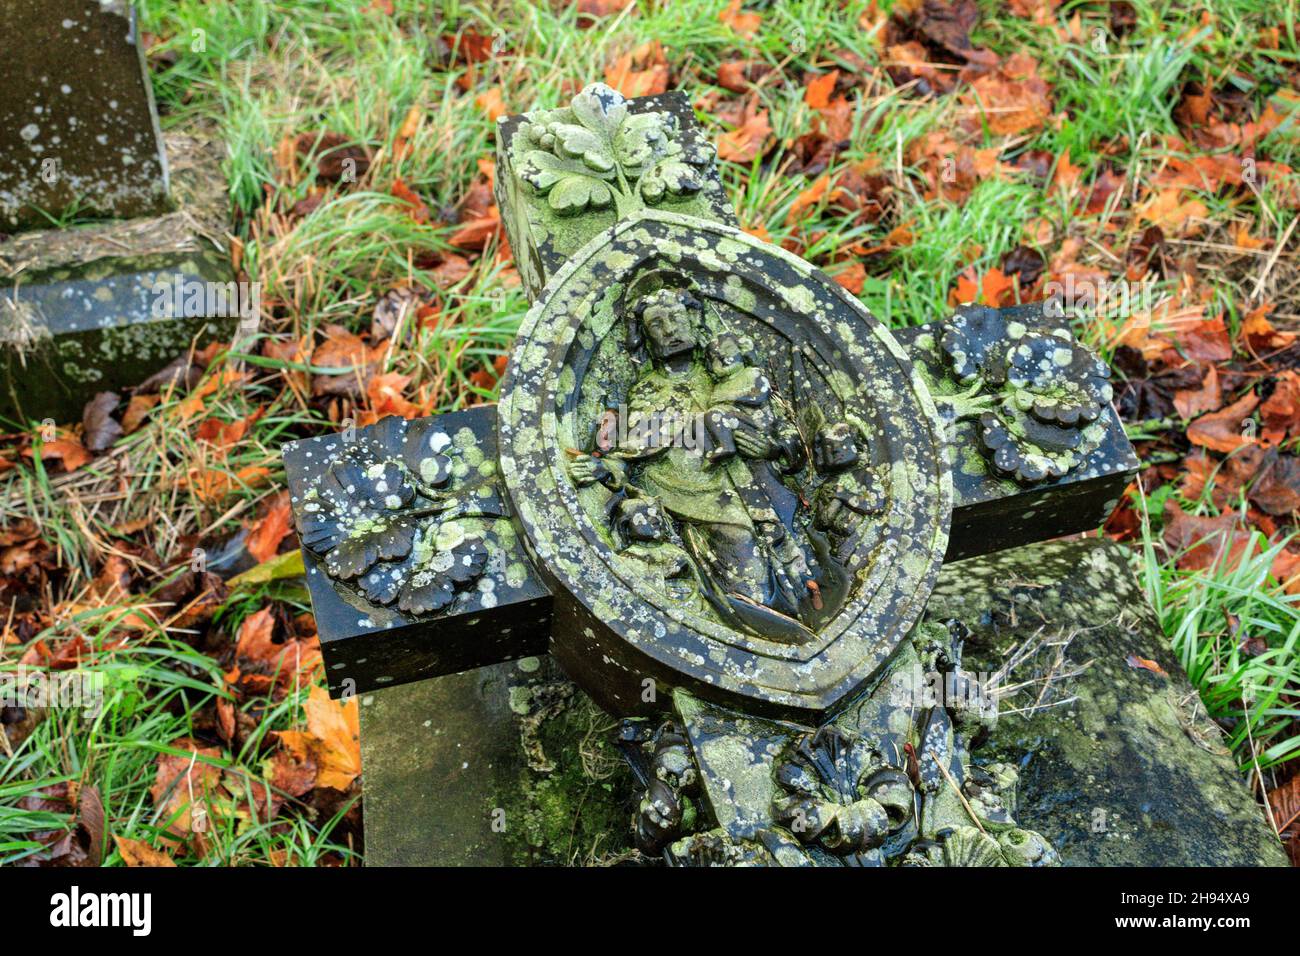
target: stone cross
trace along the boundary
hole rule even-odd
[[[635,823],[639,846],[676,863],[1048,864],[1055,854],[1042,837],[1014,826],[1014,769],[971,765],[967,745],[989,711],[925,697],[923,683],[961,684],[961,626],[917,625],[941,563],[1098,527],[1113,508],[1137,464],[1113,409],[1106,365],[1073,339],[1066,319],[1044,304],[1006,309],[965,307],[949,320],[892,334],[846,291],[801,258],[739,230],[714,167],[714,152],[681,92],[628,100],[597,83],[561,107],[503,119],[498,127],[497,202],[532,306],[519,332],[498,404],[412,421],[388,417],[370,428],[285,445],[286,469],[332,694],[354,693],[547,652],[604,708],[625,720],[622,745],[647,790]],[[688,832],[683,807],[702,793],[708,814]]]
[[[133,8],[127,0],[8,0],[4,8],[6,45],[0,90],[0,232],[19,233],[0,247],[0,416],[13,420],[75,420],[95,392],[135,386],[199,341],[228,337],[245,303],[226,295],[226,306],[214,308],[207,290],[232,291],[228,257],[224,255],[226,202],[219,155],[191,138],[162,137]],[[55,228],[72,220],[109,220],[80,228]]]

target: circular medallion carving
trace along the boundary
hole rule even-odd
[[[945,551],[952,496],[938,419],[926,388],[889,332],[853,298],[822,273],[786,251],[725,225],[650,209],[595,238],[554,276],[525,320],[503,389],[498,420],[502,474],[525,539],[555,594],[554,652],[564,666],[616,714],[654,710],[671,687],[758,713],[809,719],[823,714],[867,682],[919,617]]]

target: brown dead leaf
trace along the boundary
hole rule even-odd
[[[182,752],[178,754],[162,753],[157,757],[154,783],[150,790],[152,800],[169,832],[183,839],[197,832],[202,833],[213,824],[207,818],[211,803],[223,795],[220,783],[223,771],[214,763],[222,758],[216,747],[203,747],[187,736],[171,741],[169,747]]]
[[[331,700],[326,689],[318,685],[311,687],[309,699],[304,706],[308,731],[280,731],[277,736],[299,760],[314,759],[319,768],[316,786],[346,790],[361,772],[361,759],[359,737],[359,711],[357,698],[353,696],[344,701]]]
[[[659,41],[651,41],[619,57],[605,69],[605,83],[628,98],[660,94],[667,90],[669,83],[669,68]]]
[[[61,463],[66,473],[74,472],[87,463],[93,460],[93,456],[81,443],[78,439],[69,435],[41,444],[40,451],[41,462],[56,461]],[[30,447],[24,449],[22,453],[25,458],[34,458],[34,449]]]
[[[1182,199],[1182,190],[1174,187],[1158,191],[1135,209],[1139,221],[1149,222],[1160,227],[1166,234],[1180,236],[1193,231],[1208,217],[1208,208],[1198,199]]]
[[[495,123],[497,119],[508,112],[503,99],[500,86],[495,86],[477,95],[474,102],[488,117],[490,121]]]
[[[142,425],[150,410],[160,402],[162,396],[156,394],[135,394],[130,400],[122,418],[123,433],[128,435],[134,433]]]
[[[1254,441],[1247,436],[1243,424],[1254,412],[1260,401],[1252,390],[1239,399],[1221,410],[1203,415],[1187,427],[1187,438],[1193,444],[1224,453],[1232,452],[1243,445]]]
[[[405,184],[401,178],[395,178],[390,188],[390,194],[408,206],[407,214],[416,224],[427,224],[430,219],[429,209],[422,198]]]
[[[83,443],[87,450],[94,453],[105,452],[123,433],[122,426],[112,418],[112,413],[120,403],[120,398],[116,393],[109,391],[97,393],[85,406],[83,412]]]
[[[741,163],[749,163],[762,153],[767,139],[771,132],[767,109],[762,109],[749,116],[735,129],[722,134],[718,141],[717,148],[719,159]]]
[[[245,548],[259,564],[275,556],[283,539],[289,534],[292,528],[292,516],[288,491],[283,491],[274,497],[248,536]]]
[[[1168,677],[1167,673],[1156,661],[1134,655],[1130,655],[1125,659],[1128,666],[1135,669],[1141,669],[1150,671],[1161,676]]]
[[[762,25],[762,15],[756,12],[741,10],[742,0],[730,0],[729,4],[719,16],[719,20],[728,26],[741,37],[748,38],[752,37]]]
[[[322,368],[336,368],[343,371],[337,375],[320,373],[313,375],[312,388],[313,395],[344,395],[359,396],[377,364],[382,361],[387,350],[385,345],[369,346],[358,336],[342,326],[331,324],[325,328],[326,339],[312,351],[311,365]]]
[[[1041,128],[1052,113],[1049,85],[1038,75],[1038,63],[1026,53],[1016,53],[992,71],[977,78],[971,83],[969,92],[963,93],[960,98],[967,108],[963,126],[973,133],[986,127],[995,135],[1013,135]]]
[[[1212,364],[1207,366],[1201,383],[1197,388],[1176,390],[1173,399],[1174,406],[1180,417],[1189,420],[1205,413],[1214,411],[1222,406],[1222,396],[1217,367]]]
[[[141,841],[114,835],[113,839],[121,856],[128,867],[176,867],[177,865],[170,855],[160,850],[156,849]]]

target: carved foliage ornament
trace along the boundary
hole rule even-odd
[[[698,193],[705,181],[701,171],[715,160],[712,146],[701,139],[679,137],[675,116],[665,112],[630,113],[623,95],[603,84],[592,84],[576,96],[568,107],[528,113],[521,131],[532,147],[525,152],[518,176],[546,197],[550,208],[561,215],[576,215],[589,208],[604,208],[613,204],[621,218],[642,205],[655,205],[666,197]]]
[[[1084,461],[1103,439],[1107,430],[1101,416],[1112,397],[1108,366],[1094,354],[1074,341],[1068,327],[1032,329],[1017,321],[1008,321],[996,309],[974,306],[962,309],[946,324],[938,343],[951,375],[960,383],[971,386],[965,394],[948,397],[958,417],[978,417],[979,438],[996,471],[1024,484],[1063,476]]]
[[[388,418],[374,435],[357,436],[320,476],[306,494],[298,515],[298,529],[303,545],[322,557],[327,575],[337,580],[352,583],[369,601],[418,615],[441,610],[452,602],[457,592],[476,582],[485,569],[489,554],[480,536],[468,533],[452,516],[466,513],[456,496],[447,491],[452,476],[451,439],[443,432],[434,432],[416,473],[398,451],[403,447],[407,422],[399,418]]]

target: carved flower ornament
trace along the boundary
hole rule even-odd
[[[420,616],[449,606],[457,592],[481,577],[489,556],[481,537],[468,533],[458,521],[444,519],[458,500],[442,491],[451,478],[451,459],[445,452],[451,441],[444,433],[434,433],[428,455],[419,461],[419,476],[389,449],[402,449],[406,422],[395,417],[380,422],[384,437],[359,437],[324,470],[306,494],[297,522],[302,544],[323,558],[328,576],[353,583],[373,604],[395,605],[403,611]]]
[[[979,416],[979,437],[996,471],[1026,484],[1064,475],[1083,462],[1102,440],[1106,429],[1100,419],[1112,396],[1109,367],[1090,351],[1076,343],[1067,328],[1031,329],[1021,322],[1007,319],[999,310],[979,306],[961,309],[946,325],[938,343],[954,379],[972,387],[963,395],[951,397],[959,417]]]
[[[519,168],[519,176],[546,197],[551,209],[563,215],[577,214],[588,208],[604,208],[613,203],[621,216],[643,204],[656,204],[668,196],[690,195],[702,189],[705,181],[701,171],[715,159],[712,146],[700,137],[679,138],[676,118],[669,112],[630,113],[623,95],[603,84],[592,84],[579,93],[567,108],[527,113],[521,129],[530,145]]]
[[[887,766],[878,751],[859,736],[829,725],[799,739],[786,753],[776,769],[776,780],[783,793],[774,800],[774,817],[803,844],[815,844],[833,854],[844,856],[864,852],[881,845],[888,837],[903,828],[913,816],[913,788],[905,772]]]

